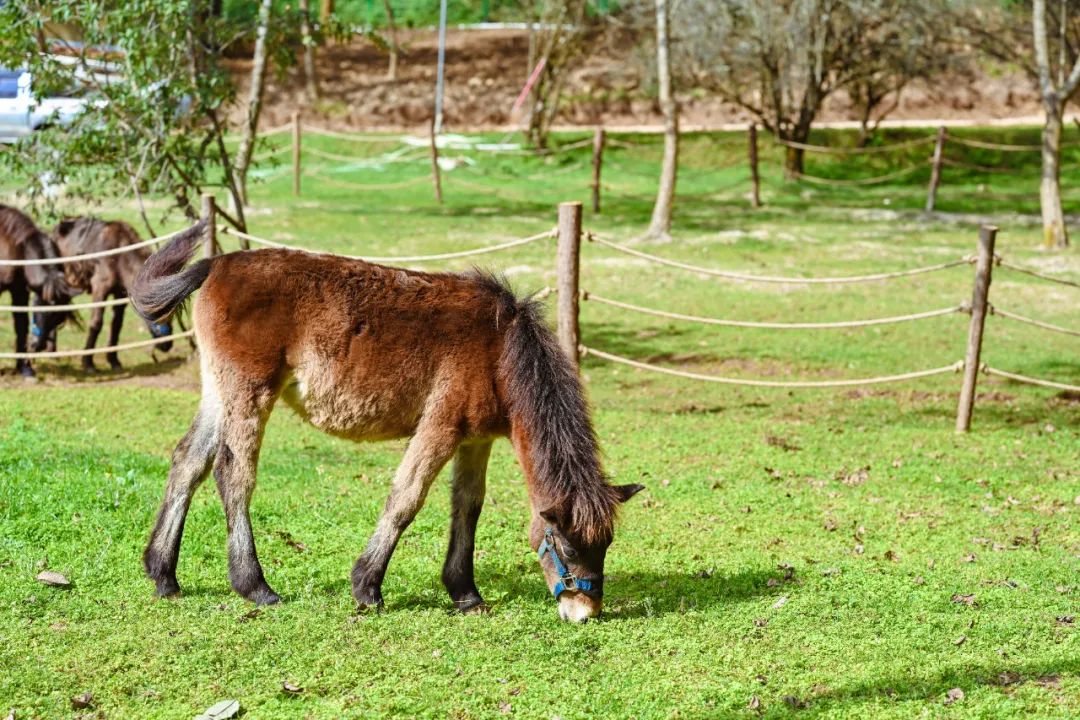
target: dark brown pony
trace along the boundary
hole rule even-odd
[[[149,253],[145,248],[124,253],[65,264],[65,280],[79,291],[91,293],[92,301],[99,302],[110,298],[119,299],[128,297],[129,290]],[[52,236],[60,253],[66,257],[117,249],[139,243],[141,239],[138,234],[129,224],[119,221],[105,221],[90,217],[63,219],[55,229]],[[35,313],[35,334],[34,350],[55,349],[57,329],[73,314],[56,312]],[[89,350],[94,348],[103,325],[105,308],[98,307],[90,309],[90,319],[85,349]],[[118,305],[113,308],[108,345],[115,346],[119,341],[124,317],[125,305]],[[147,323],[151,335],[156,338],[171,335],[171,326],[167,324]],[[105,358],[113,370],[121,370],[121,365],[116,352],[108,352]],[[82,364],[85,371],[93,373],[96,369],[91,355],[83,355]],[[167,352],[172,346],[172,340],[166,340],[154,347]]]
[[[432,274],[388,267],[336,256],[285,250],[244,251],[200,261],[185,269],[203,230],[201,224],[174,239],[148,260],[130,293],[135,309],[149,322],[163,322],[201,285],[192,313],[202,367],[202,401],[190,429],[174,452],[165,496],[143,560],[160,596],[178,593],[176,568],[184,521],[193,491],[212,469],[226,511],[230,583],[238,593],[259,604],[277,602],[258,561],[248,511],[265,424],[279,396],[311,424],[331,434],[359,441],[411,437],[375,531],[352,571],[352,592],[360,607],[382,606],[381,583],[398,540],[423,504],[430,485],[442,467],[453,457],[451,534],[441,578],[457,608],[466,612],[486,609],[473,578],[474,533],[484,500],[486,467],[493,440],[509,435],[526,476],[532,509],[530,540],[564,619],[582,621],[600,613],[604,562],[619,505],[641,489],[641,485],[611,486],[602,470],[598,447],[579,379],[543,322],[538,302],[517,298],[503,282],[486,273]]]
[[[58,264],[14,266],[4,265],[2,261],[17,261],[56,258],[60,255],[55,245],[49,237],[39,230],[31,218],[13,207],[0,204],[0,294],[7,290],[14,306],[28,306],[32,295],[45,304],[67,304],[77,292],[68,286],[64,279],[62,267]],[[19,353],[26,352],[30,315],[25,312],[14,312],[13,317],[16,340],[15,351]],[[29,360],[19,358],[16,362],[16,371],[25,377],[33,377],[35,373]]]

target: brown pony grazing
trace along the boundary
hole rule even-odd
[[[147,321],[162,322],[201,285],[192,313],[201,358],[202,398],[195,420],[174,452],[165,496],[142,560],[162,597],[179,592],[176,569],[184,521],[192,493],[212,468],[226,512],[230,582],[239,594],[259,604],[278,602],[258,562],[248,511],[265,424],[279,396],[311,424],[331,434],[359,441],[411,437],[375,531],[352,571],[352,593],[361,608],[382,606],[381,585],[397,541],[424,503],[430,485],[443,466],[453,457],[451,538],[441,579],[460,611],[486,611],[473,576],[474,537],[485,494],[486,467],[493,439],[509,435],[525,473],[532,509],[530,540],[564,619],[580,621],[600,614],[604,562],[619,504],[643,488],[639,485],[612,486],[602,471],[597,443],[579,379],[542,320],[538,302],[517,299],[502,281],[481,272],[432,274],[382,266],[336,256],[278,249],[239,252],[200,261],[184,269],[204,229],[201,224],[174,239],[146,262],[130,293],[135,309]]]
[[[46,304],[66,304],[78,293],[65,282],[62,267],[58,264],[12,266],[3,264],[4,260],[15,261],[47,259],[59,257],[59,252],[50,238],[39,230],[31,218],[13,207],[0,204],[0,294],[7,290],[14,306],[29,306],[31,293]],[[14,312],[13,317],[16,338],[15,351],[20,353],[26,352],[29,323],[29,312]],[[33,377],[35,373],[29,360],[19,358],[16,362],[16,371],[24,377]]]
[[[118,299],[126,297],[140,269],[150,253],[145,248],[101,258],[65,264],[65,276],[68,283],[80,291],[90,292],[94,302],[104,301],[110,297]],[[63,219],[54,230],[53,238],[61,254],[66,257],[111,250],[139,243],[141,239],[132,226],[120,221],[104,221],[90,217]],[[45,349],[55,349],[57,329],[73,314],[57,312],[35,313],[35,353]],[[90,310],[91,315],[85,349],[94,349],[103,324],[105,308],[98,307]],[[116,305],[113,309],[108,346],[115,346],[119,341],[125,309],[125,305]],[[166,337],[173,333],[169,324],[147,323],[152,337]],[[116,352],[107,352],[106,359],[113,371],[122,369]],[[82,364],[85,371],[93,373],[96,369],[91,355],[83,355]],[[153,346],[167,352],[173,347],[170,339]]]

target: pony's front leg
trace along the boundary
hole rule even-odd
[[[109,346],[115,346],[119,343],[123,322],[126,305],[118,305],[113,307],[113,313],[110,327]],[[109,364],[111,369],[115,371],[121,371],[122,367],[116,351],[111,351],[106,354],[106,359]],[[116,297],[122,297],[120,294]]]
[[[250,502],[255,486],[259,452],[269,409],[263,411],[254,399],[249,402],[235,398],[226,405],[219,446],[212,471],[224,506],[227,524],[227,545],[230,583],[236,592],[259,605],[276,603],[281,599],[267,584],[258,558],[249,515]]]
[[[410,442],[397,472],[383,512],[364,552],[355,563],[351,576],[353,596],[361,608],[382,606],[381,585],[389,562],[400,536],[412,521],[423,505],[430,485],[441,469],[453,454],[460,440],[460,434],[454,424],[443,425],[423,421]]]
[[[476,586],[474,578],[474,558],[475,532],[484,501],[486,489],[486,471],[492,442],[486,441],[466,444],[458,448],[454,459],[451,494],[451,528],[449,545],[442,573],[442,581],[457,609],[462,612],[484,612],[488,609]]]
[[[27,337],[30,324],[30,313],[16,312],[12,313],[15,335],[15,353],[27,353]],[[20,306],[25,306],[29,304],[30,296],[28,290],[24,287],[17,284],[9,289],[13,305]],[[33,378],[35,374],[29,359],[16,359],[16,372],[26,378]]]
[[[96,307],[90,311],[90,319],[88,325],[88,332],[84,350],[94,350],[97,340],[103,325],[104,315],[104,308]],[[85,372],[92,373],[96,371],[94,364],[92,354],[83,355],[82,362],[83,368]],[[104,294],[100,295],[96,292],[91,295],[94,302],[104,299]]]

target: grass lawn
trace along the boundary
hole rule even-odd
[[[826,391],[735,388],[681,380],[585,359],[583,370],[611,475],[649,488],[627,505],[608,559],[604,618],[580,627],[561,623],[526,541],[528,510],[523,480],[506,443],[496,443],[478,537],[477,580],[494,612],[484,617],[456,617],[438,578],[448,531],[448,492],[442,479],[400,545],[384,584],[385,613],[356,616],[347,577],[380,512],[403,442],[356,446],[311,430],[282,406],[269,423],[252,511],[256,539],[269,582],[286,602],[257,612],[227,586],[223,513],[212,482],[198,492],[189,515],[178,574],[185,595],[175,601],[154,601],[139,558],[162,492],[172,448],[188,426],[198,401],[197,365],[183,347],[156,364],[146,350],[126,353],[127,371],[84,379],[74,362],[38,362],[39,383],[0,377],[0,711],[15,707],[17,719],[81,716],[189,718],[221,699],[236,698],[250,718],[409,717],[1077,717],[1080,708],[1080,397],[983,376],[972,434],[952,433],[959,376],[945,375],[900,385]],[[746,167],[714,169],[746,157],[743,137],[689,136],[673,243],[635,243],[637,249],[695,264],[762,274],[847,275],[935,264],[974,252],[977,214],[993,215],[1001,225],[998,253],[1050,274],[1080,278],[1080,256],[1040,252],[1041,230],[1025,214],[1037,208],[1036,173],[1021,163],[1017,176],[948,175],[938,204],[950,217],[923,217],[924,170],[879,188],[804,188],[779,177],[777,149],[766,146],[765,209],[746,208]],[[588,150],[552,160],[490,157],[446,173],[446,205],[437,206],[427,184],[367,192],[306,179],[302,198],[292,199],[287,174],[254,186],[251,231],[269,239],[338,252],[387,255],[458,250],[529,235],[552,227],[558,200],[585,198]],[[770,379],[863,377],[947,365],[964,356],[967,316],[851,330],[785,331],[713,328],[639,316],[585,301],[582,306],[582,340],[590,346],[669,367],[709,374]],[[954,305],[971,297],[969,266],[887,283],[827,287],[733,283],[661,267],[588,244],[582,256],[582,287],[626,302],[690,314],[770,321],[816,321],[896,315]],[[1080,385],[1076,339],[990,317],[983,358],[1004,370]],[[647,221],[659,144],[612,149],[602,216],[585,215],[586,226],[614,239],[630,239]],[[1080,328],[1079,291],[1002,270],[996,270],[990,300],[1004,309],[1068,327]],[[506,272],[522,292],[554,284],[554,244],[542,241],[478,260]],[[398,183],[427,172],[422,161],[351,171],[326,163],[325,174],[350,183]],[[814,158],[807,172],[849,179],[882,173],[877,156],[866,162]],[[313,137],[304,142],[329,152],[377,155],[387,150]],[[1031,130],[969,131],[971,137],[1033,143]],[[66,574],[73,587],[61,591],[33,580],[43,568]],[[88,691],[93,707],[74,711],[70,699]],[[81,347],[81,332],[68,329],[61,347]],[[10,323],[0,322],[0,348],[12,347]],[[124,340],[148,337],[130,317]],[[1018,162],[968,152],[971,163]],[[127,203],[102,213],[135,219]],[[839,133],[813,138],[840,145],[851,138]]]

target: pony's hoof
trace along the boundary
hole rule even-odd
[[[94,375],[98,372],[97,368],[94,364],[90,363],[83,365],[83,372],[90,375]]]
[[[122,372],[123,368],[120,362],[110,362],[110,370],[114,372]]]
[[[155,581],[156,588],[155,593],[156,597],[163,599],[175,598],[180,596],[181,592],[181,588],[175,579],[164,579]]]
[[[276,604],[281,602],[281,598],[274,592],[268,588],[265,590],[260,592],[251,598],[257,606],[266,606]]]
[[[370,587],[364,588],[353,588],[353,595],[358,607],[358,612],[364,613],[373,612],[378,613],[383,610],[384,602],[379,588]]]
[[[489,615],[491,612],[491,607],[481,599],[472,604],[464,606],[459,606],[458,611],[463,615]]]

